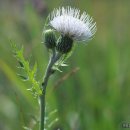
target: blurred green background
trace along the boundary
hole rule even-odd
[[[130,123],[130,25],[130,0],[53,0],[2,0],[0,2],[0,130],[23,130],[23,125],[37,130],[37,127],[35,118],[38,118],[39,110],[38,101],[25,89],[30,87],[26,82],[21,81],[17,74],[19,70],[15,67],[18,65],[16,60],[13,56],[10,45],[10,40],[19,45],[24,45],[26,58],[30,57],[32,65],[36,60],[38,64],[38,73],[37,78],[40,78],[45,71],[48,60],[48,52],[42,43],[42,32],[46,16],[55,8],[68,5],[79,8],[82,11],[87,11],[94,18],[97,23],[97,32],[93,40],[91,40],[87,46],[83,44],[77,44],[74,52],[70,59],[66,62],[70,65],[63,69],[63,73],[56,73],[51,79],[48,85],[46,98],[47,102],[47,110],[50,111],[56,110],[58,111],[56,115],[60,120],[47,130],[56,130],[60,127],[60,130],[124,130],[121,126],[122,122]]]

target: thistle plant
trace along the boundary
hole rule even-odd
[[[66,66],[65,61],[71,56],[75,43],[73,42],[77,41],[77,43],[83,42],[85,43],[92,39],[92,38],[96,31],[96,24],[97,23],[93,22],[93,18],[89,16],[85,11],[81,15],[79,9],[68,7],[63,7],[58,9],[54,9],[49,15],[45,24],[43,31],[43,43],[48,50],[50,54],[50,58],[42,81],[37,81],[35,77],[37,68],[36,62],[33,68],[31,70],[30,67],[29,62],[24,59],[23,54],[23,48],[19,50],[17,49],[15,45],[13,45],[14,51],[14,53],[16,57],[17,58],[21,68],[26,72],[26,76],[20,75],[24,80],[28,80],[32,83],[32,87],[29,89],[35,97],[39,98],[40,102],[40,113],[39,130],[45,130],[45,101],[46,91],[47,85],[51,75],[55,74],[55,71],[62,71],[61,68],[65,66]]]

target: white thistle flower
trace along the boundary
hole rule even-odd
[[[89,15],[85,13],[87,12],[82,12],[84,13],[80,14],[80,10],[75,8],[67,7],[66,8],[62,7],[63,8],[55,9],[54,10],[49,16],[49,22],[50,26],[54,28],[56,31],[60,32],[63,36],[67,36],[73,39],[73,40],[82,41],[86,41],[90,40],[95,33],[97,29],[96,28],[96,22],[93,22],[93,18],[89,16]]]

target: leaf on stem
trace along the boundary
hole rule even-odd
[[[35,97],[39,96],[43,93],[42,92],[40,85],[40,82],[36,80],[35,76],[36,78],[37,67],[37,63],[34,64],[33,68],[30,67],[30,65],[29,61],[25,60],[23,53],[24,52],[24,48],[22,46],[21,49],[18,49],[16,45],[17,44],[12,43],[14,44],[11,44],[13,51],[13,53],[16,55],[14,55],[18,61],[19,65],[18,68],[21,69],[22,69],[22,72],[23,70],[25,75],[19,74],[18,73],[19,77],[21,77],[22,80],[27,81],[30,83],[31,83],[32,87],[29,89],[27,90],[30,90]]]

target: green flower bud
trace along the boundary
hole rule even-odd
[[[44,34],[44,43],[47,48],[50,49],[54,48],[56,45],[56,39],[54,31],[55,30],[49,29],[45,31]]]
[[[73,44],[73,40],[67,36],[61,36],[58,40],[56,48],[57,50],[58,51],[64,54],[70,52],[72,48]]]

